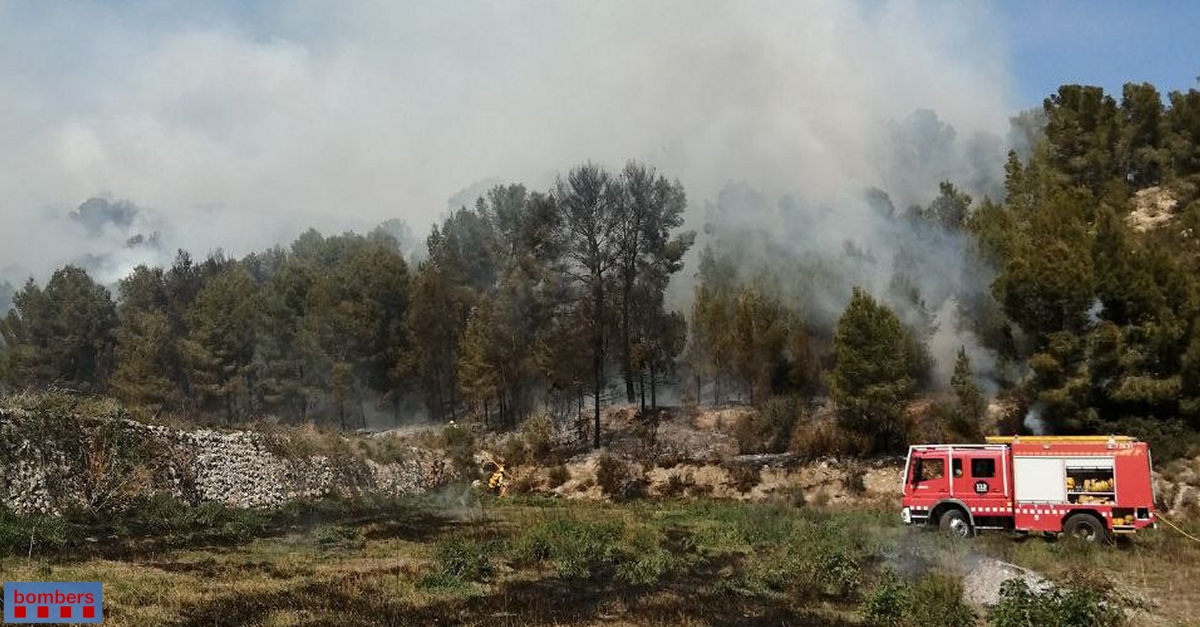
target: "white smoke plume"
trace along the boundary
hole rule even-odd
[[[1028,411],[1023,422],[1024,427],[1035,435],[1045,435],[1049,433],[1048,427],[1042,416],[1043,410],[1041,405],[1035,403]]]
[[[789,196],[830,213],[820,225],[852,229],[861,216],[842,202],[848,192],[872,186],[884,189],[899,208],[932,198],[937,180],[950,177],[969,190],[986,190],[1011,106],[1004,33],[990,4],[915,1],[720,2],[713,0],[584,3],[510,2],[207,2],[162,9],[157,3],[68,1],[52,3],[0,2],[0,224],[0,268],[18,284],[98,246],[93,236],[63,227],[62,218],[90,196],[132,200],[159,233],[165,262],[179,246],[201,256],[219,247],[236,256],[292,237],[311,225],[329,231],[367,228],[387,218],[401,218],[421,234],[445,209],[447,199],[483,180],[519,181],[545,189],[555,173],[588,158],[617,168],[627,158],[639,158],[680,179],[690,194],[693,216],[730,181],[743,181],[772,199]],[[114,261],[110,276],[137,260]],[[808,240],[843,244],[837,234]]]

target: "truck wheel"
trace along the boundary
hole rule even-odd
[[[964,512],[960,509],[952,508],[944,512],[939,519],[939,526],[942,531],[947,532],[957,537],[966,538],[971,535],[971,526]]]
[[[1085,542],[1098,544],[1107,541],[1108,534],[1102,522],[1094,516],[1089,514],[1076,514],[1067,519],[1063,529],[1064,534],[1068,537],[1077,539]]]

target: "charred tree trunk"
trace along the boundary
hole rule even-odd
[[[651,409],[656,411],[657,407],[656,395],[657,379],[657,373],[653,362],[651,362],[650,369],[650,378],[651,400]]]
[[[594,384],[593,388],[594,410],[594,421],[593,448],[600,449],[601,391],[604,380],[604,321],[603,308],[604,298],[603,277],[597,274],[593,280],[593,364]]]
[[[644,370],[639,373],[640,402],[640,407],[643,414],[645,413],[647,408],[646,401],[645,370]]]
[[[633,280],[626,276],[621,306],[622,319],[621,324],[621,355],[627,402],[631,403],[635,402],[635,393],[631,358],[630,319],[630,301],[632,294]]]

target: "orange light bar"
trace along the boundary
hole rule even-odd
[[[990,444],[1010,444],[1019,442],[1028,443],[1098,443],[1119,442],[1137,442],[1136,438],[1129,436],[1044,436],[1022,435],[1020,436],[986,436],[985,441]]]

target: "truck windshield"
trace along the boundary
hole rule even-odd
[[[916,458],[913,474],[913,482],[917,483],[942,478],[945,472],[945,460],[940,458]]]

